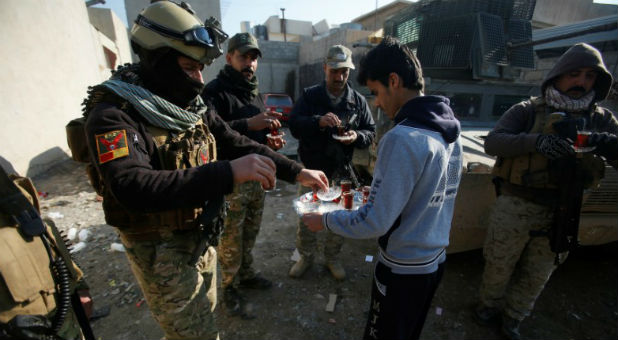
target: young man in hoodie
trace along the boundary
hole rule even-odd
[[[396,125],[381,139],[368,203],[356,211],[340,210],[324,214],[312,213],[303,215],[303,221],[311,231],[327,230],[349,238],[378,238],[379,251],[372,289],[371,308],[363,339],[415,339],[419,337],[434,294],[444,272],[445,249],[448,244],[455,199],[462,171],[462,147],[459,139],[460,125],[449,106],[448,98],[423,95],[424,82],[419,61],[408,48],[394,39],[387,37],[365,57],[361,63],[358,77],[359,83],[366,84],[376,97],[376,104]]]
[[[493,170],[498,197],[490,215],[488,232],[484,247],[485,266],[480,291],[480,302],[475,311],[475,319],[484,326],[502,321],[501,330],[510,339],[520,339],[519,323],[532,312],[534,304],[557,265],[565,260],[568,252],[553,253],[547,236],[530,236],[548,234],[549,229],[562,226],[555,224],[555,212],[559,210],[560,189],[566,182],[581,181],[585,189],[594,187],[603,176],[606,161],[616,168],[618,155],[618,122],[610,111],[595,104],[608,96],[612,79],[603,62],[601,54],[593,47],[584,43],[574,45],[562,55],[541,85],[542,95],[514,105],[502,116],[485,141],[485,152],[498,157]],[[577,155],[582,170],[575,172],[577,177],[561,181],[561,175],[567,168],[569,160],[574,164],[576,156],[571,144],[576,138],[577,129],[584,129],[591,132],[587,144],[596,147],[594,151]],[[567,200],[578,200],[570,194]]]

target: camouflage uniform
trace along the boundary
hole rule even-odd
[[[485,306],[500,308],[504,301],[504,313],[513,319],[521,320],[530,315],[536,300],[553,272],[557,267],[554,263],[555,254],[550,250],[549,239],[543,236],[533,237],[529,235],[529,231],[547,230],[551,227],[553,212],[552,208],[536,204],[515,196],[502,195],[497,198],[490,215],[488,233],[486,238],[483,252],[485,260],[485,265],[480,292],[480,300]],[[560,253],[561,263],[565,260],[568,253]],[[517,265],[517,275],[510,279]]]
[[[257,275],[252,267],[253,257],[251,253],[259,230],[262,217],[265,194],[259,182],[253,181],[234,186],[234,192],[228,195],[226,199],[230,204],[225,222],[225,228],[218,249],[218,258],[221,265],[222,283],[223,288],[230,286],[237,287],[240,281],[252,279]]]
[[[317,248],[317,234],[310,231],[302,221],[302,219],[299,219],[296,240],[296,246],[300,254],[309,260],[314,260],[314,254]],[[344,237],[333,233],[325,229],[324,252],[324,256],[327,263],[335,260],[341,249],[344,241]],[[301,186],[298,187],[298,196],[304,193]]]
[[[183,233],[174,233],[162,234],[160,240],[148,241],[137,241],[120,233],[133,272],[140,286],[152,314],[164,331],[166,339],[218,339],[218,334],[214,312],[217,300],[216,287],[216,250],[211,246],[193,267],[188,264],[197,245],[198,236],[196,231],[188,231]]]

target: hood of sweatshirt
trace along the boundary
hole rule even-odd
[[[603,61],[601,53],[597,49],[590,45],[583,43],[579,43],[574,45],[570,48],[559,58],[554,66],[547,75],[541,86],[542,94],[544,94],[547,87],[552,84],[555,79],[561,75],[576,69],[584,67],[588,67],[598,70],[598,75],[594,85],[595,95],[595,101],[600,101],[605,99],[609,92],[612,82],[612,78]]]
[[[455,117],[450,105],[449,99],[441,96],[436,96],[431,95],[416,97],[405,103],[395,117],[395,123],[398,124],[406,119],[408,121],[404,124],[411,126],[439,132],[447,143],[452,143],[459,137],[461,130],[460,122]]]

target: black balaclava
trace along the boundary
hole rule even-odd
[[[177,61],[178,57],[183,55],[175,50],[171,49],[158,49],[153,51],[142,49],[139,52],[141,66],[140,71],[145,87],[149,90],[176,105],[182,108],[187,107],[203,90],[204,84],[193,79],[182,70]]]

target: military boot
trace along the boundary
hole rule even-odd
[[[289,276],[295,278],[300,278],[312,264],[313,263],[313,259],[303,256],[301,256],[300,260],[294,264],[291,268],[289,272]]]
[[[238,290],[231,286],[227,286],[224,290],[223,298],[228,314],[232,316],[237,316],[241,314],[241,296]]]
[[[263,290],[268,289],[272,287],[272,282],[259,274],[256,274],[253,278],[239,281],[239,287],[244,288],[255,289],[259,289]]]
[[[345,270],[339,261],[329,261],[327,262],[327,266],[333,277],[337,280],[341,281],[345,279],[346,278],[346,274]]]
[[[474,319],[479,325],[485,326],[498,325],[500,318],[500,310],[494,307],[490,307],[480,304],[474,309],[473,314]]]
[[[246,300],[240,293],[236,288],[230,286],[225,288],[223,297],[226,307],[227,311],[230,316],[239,316],[244,319],[252,319],[256,317],[253,313],[253,305]]]
[[[519,328],[521,321],[510,317],[504,314],[502,316],[502,325],[501,330],[504,335],[510,340],[520,340],[521,336],[519,330]]]

